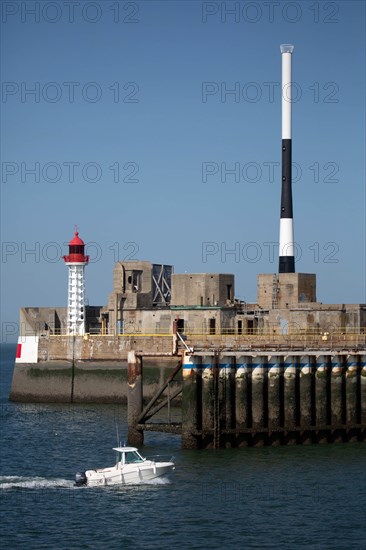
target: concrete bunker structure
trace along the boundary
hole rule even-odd
[[[258,274],[258,294],[256,302],[248,303],[235,298],[235,278],[233,274],[213,273],[195,274],[191,273],[175,274],[171,265],[156,264],[146,261],[122,261],[116,263],[113,274],[113,287],[106,306],[85,306],[86,333],[92,335],[115,336],[133,334],[172,334],[175,321],[180,333],[218,335],[231,334],[241,336],[259,335],[263,336],[297,334],[322,335],[329,334],[366,333],[366,304],[325,304],[316,301],[316,275],[300,273]],[[67,335],[67,308],[38,308],[22,308],[20,313],[21,335]]]

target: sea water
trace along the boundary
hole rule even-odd
[[[1,347],[1,431],[0,496],[1,516],[0,531],[2,548],[53,549],[108,549],[234,548],[257,549],[364,549],[366,545],[365,511],[366,507],[365,447],[363,443],[196,451],[180,449],[180,437],[167,434],[146,433],[143,455],[175,455],[176,471],[168,478],[161,478],[147,484],[121,487],[77,488],[73,486],[75,473],[85,469],[112,465],[115,458],[111,448],[116,445],[116,423],[122,443],[127,433],[126,407],[117,405],[28,404],[12,403],[8,400],[14,362],[15,346],[5,345]]]

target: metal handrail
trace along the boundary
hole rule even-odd
[[[214,333],[209,330],[204,330],[194,327],[182,333],[176,333],[179,339],[194,337],[203,337],[218,338],[225,337],[262,338],[283,338],[305,336],[311,336],[325,338],[337,336],[347,337],[350,336],[366,336],[366,329],[355,330],[350,331],[347,327],[340,327],[335,330],[303,329],[286,333],[274,332],[275,331],[264,332],[259,329],[239,330],[232,328],[227,328],[220,331],[216,330]],[[120,337],[149,337],[153,336],[172,337],[176,334],[165,329],[161,331],[146,326],[143,330],[119,333],[107,333],[101,330],[94,330],[83,335],[88,338],[93,336]],[[52,332],[46,330],[42,330],[32,335],[48,336],[52,337],[63,336],[71,337],[75,335],[69,333],[65,330],[59,330]]]
[[[175,456],[173,455],[150,455],[145,457],[146,460],[150,460],[154,462],[160,461],[158,462],[174,462],[175,458]]]
[[[325,340],[334,337],[339,337],[346,338],[354,336],[359,336],[366,337],[366,333],[361,330],[357,332],[344,331],[340,330],[329,332],[318,332],[307,331],[283,333],[267,332],[247,332],[243,331],[239,332],[234,330],[232,332],[224,331],[212,333],[203,331],[191,332],[184,332],[183,336],[187,338],[227,338],[233,337],[241,339],[269,339],[267,338],[277,339],[303,337],[323,338]],[[159,332],[149,331],[147,332],[126,332],[117,334],[97,332],[86,333],[82,336],[77,336],[80,338],[86,337],[86,339],[93,336],[130,338],[147,337],[154,337],[173,338],[174,332]],[[39,333],[23,335],[19,336],[37,336],[54,338],[61,337],[67,337],[71,338],[76,335],[65,332],[51,333],[45,331],[40,331]]]

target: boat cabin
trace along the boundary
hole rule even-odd
[[[133,447],[119,447],[113,448],[117,453],[117,464],[121,463],[122,466],[126,464],[141,463],[145,461],[145,460],[138,452],[137,448]]]

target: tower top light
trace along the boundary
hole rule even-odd
[[[78,231],[76,229],[74,236],[71,240],[69,244],[70,245],[84,245],[84,241],[81,239],[80,239]]]
[[[294,46],[290,44],[281,44],[280,47],[281,53],[288,53],[292,54],[294,50]]]
[[[63,257],[66,264],[73,263],[89,264],[89,257],[84,254],[85,249],[85,245],[84,241],[80,238],[77,230],[76,229],[74,236],[69,243],[69,255]]]

